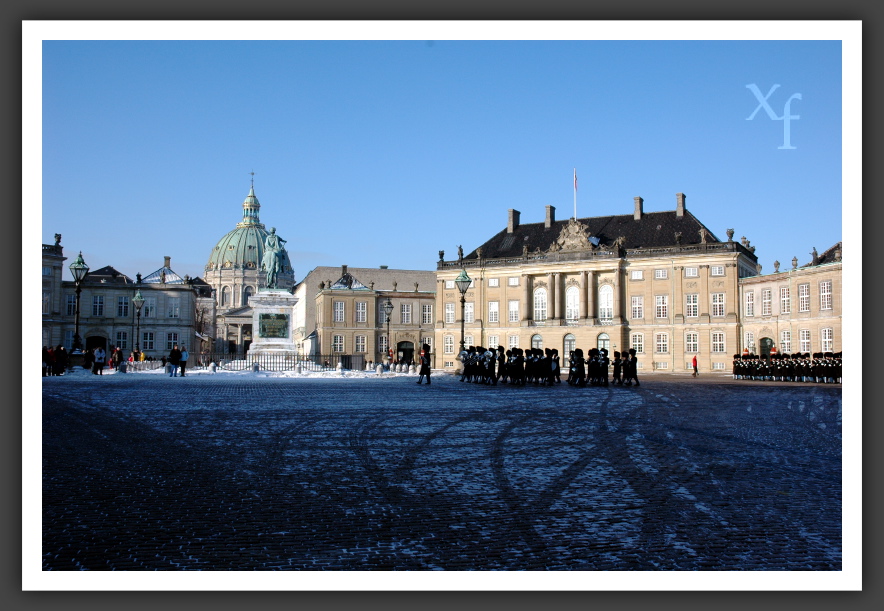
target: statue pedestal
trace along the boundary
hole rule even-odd
[[[257,293],[249,297],[249,305],[253,311],[253,325],[252,342],[249,347],[248,356],[270,355],[297,356],[297,351],[293,340],[292,327],[294,307],[298,300],[291,292],[285,289],[259,289]]]

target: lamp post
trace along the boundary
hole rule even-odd
[[[72,349],[72,354],[80,354],[82,350],[82,342],[79,333],[80,303],[80,297],[82,288],[81,285],[89,270],[88,266],[83,259],[81,251],[75,261],[69,267],[74,278],[76,293],[75,326],[75,332]]]
[[[136,324],[135,351],[140,354],[140,345],[139,341],[140,335],[140,322],[141,310],[145,300],[138,289],[135,295],[132,299],[136,310]]]
[[[461,353],[465,348],[464,336],[465,332],[465,294],[472,282],[472,280],[468,275],[464,268],[455,280],[455,283],[461,295],[462,314],[461,319],[461,328],[460,351]]]
[[[382,307],[385,314],[386,321],[387,327],[387,355],[392,362],[391,342],[390,329],[391,315],[394,308],[389,296],[386,301]]]

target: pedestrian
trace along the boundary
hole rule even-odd
[[[168,363],[171,365],[170,370],[170,377],[177,377],[179,365],[181,357],[181,352],[179,349],[177,344],[174,344],[172,348],[168,357]]]
[[[68,364],[68,355],[63,345],[58,344],[53,353],[54,360],[53,363],[53,367],[54,375],[57,376],[63,375]]]
[[[118,346],[112,354],[112,361],[114,369],[119,370],[120,366],[124,359],[122,351]]]
[[[618,350],[614,352],[614,357],[612,362],[613,366],[613,372],[612,385],[618,385],[622,384],[621,375],[621,354]]]
[[[431,382],[430,377],[431,376],[430,359],[429,355],[430,351],[430,346],[427,344],[423,344],[420,356],[420,362],[419,379],[416,384],[421,384],[423,380],[424,376],[426,376],[428,386]]]
[[[630,385],[633,381],[636,386],[640,386],[637,376],[637,360],[636,351],[634,348],[630,348],[626,368],[626,385]]]
[[[100,345],[94,349],[93,374],[102,375],[102,373],[105,363],[106,354],[104,349]]]
[[[697,355],[695,354],[692,359],[693,375],[692,373],[693,378],[698,376],[698,366]]]
[[[182,345],[180,359],[179,363],[180,369],[180,373],[181,377],[185,377],[185,371],[187,362],[189,355],[185,346]]]

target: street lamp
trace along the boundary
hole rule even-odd
[[[138,289],[132,300],[135,306],[136,312],[136,324],[135,351],[140,353],[140,345],[139,341],[140,335],[140,322],[141,310],[145,300]]]
[[[382,307],[385,313],[387,328],[387,352],[391,359],[392,355],[390,344],[391,344],[390,327],[391,315],[394,308],[389,296],[386,301]]]
[[[76,293],[75,328],[75,332],[72,350],[72,354],[81,354],[82,342],[79,333],[80,301],[81,285],[89,270],[88,266],[83,259],[81,251],[75,261],[69,267],[74,278]]]
[[[468,275],[464,269],[463,269],[455,280],[455,283],[461,295],[462,314],[461,319],[461,328],[460,351],[461,353],[465,348],[464,336],[465,332],[465,294],[472,283],[472,279]]]

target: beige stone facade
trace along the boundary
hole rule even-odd
[[[756,354],[768,355],[773,347],[781,354],[832,352],[842,352],[842,277],[841,242],[826,251],[817,261],[798,268],[796,259],[791,269],[744,279],[740,285],[742,335],[740,349]]]
[[[731,230],[727,241],[720,241],[684,208],[684,194],[678,194],[676,211],[644,214],[642,198],[635,198],[633,215],[555,221],[555,209],[548,205],[545,222],[522,226],[519,211],[510,210],[507,228],[465,257],[437,263],[436,332],[437,347],[435,367],[451,371],[457,370],[461,325],[461,297],[453,280],[464,269],[474,281],[465,296],[465,345],[556,348],[565,362],[571,349],[607,348],[610,353],[636,348],[642,370],[679,372],[689,368],[692,357],[697,355],[702,369],[726,370],[740,344],[739,291],[740,279],[756,274],[757,258],[747,240],[733,242]]]

